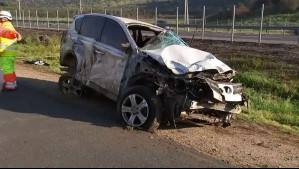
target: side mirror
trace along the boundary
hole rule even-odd
[[[131,46],[131,44],[127,42],[128,43],[122,43],[121,45],[124,50],[125,53],[130,55],[132,51]]]
[[[126,49],[126,50],[131,46],[130,43],[123,43],[121,44],[122,48]]]

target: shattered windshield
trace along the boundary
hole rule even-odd
[[[141,50],[154,50],[162,48],[173,45],[177,45],[186,46],[188,45],[180,38],[177,35],[170,31],[164,31],[166,32],[161,32],[158,36],[154,37],[146,44],[145,45]]]

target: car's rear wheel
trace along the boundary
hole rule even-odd
[[[81,85],[80,82],[72,78],[72,77],[69,73],[65,73],[59,78],[59,82],[58,82],[60,90],[62,91],[62,93],[66,95],[73,94],[80,97],[83,95],[83,90]]]
[[[160,99],[156,96],[154,91],[147,87],[143,86],[136,86],[128,89],[122,96],[119,100],[117,104],[118,115],[121,121],[127,125],[135,128],[139,128],[147,130],[151,132],[158,128],[162,120],[162,107]]]

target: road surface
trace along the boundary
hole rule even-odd
[[[1,152],[0,161],[0,167],[85,167],[119,167],[123,168],[140,167],[145,168],[152,167],[232,167],[225,163],[158,136],[150,133],[135,130],[131,131],[122,128],[117,121],[115,109],[115,103],[104,97],[99,96],[95,96],[88,98],[79,98],[66,96],[62,95],[58,88],[57,83],[58,75],[49,76],[45,74],[40,75],[43,79],[30,74],[28,70],[22,70],[18,67],[17,72],[19,72],[18,83],[19,87],[17,91],[0,93],[0,148]]]

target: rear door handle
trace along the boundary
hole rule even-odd
[[[95,53],[102,55],[105,55],[105,53],[101,51],[97,50],[95,50]]]

